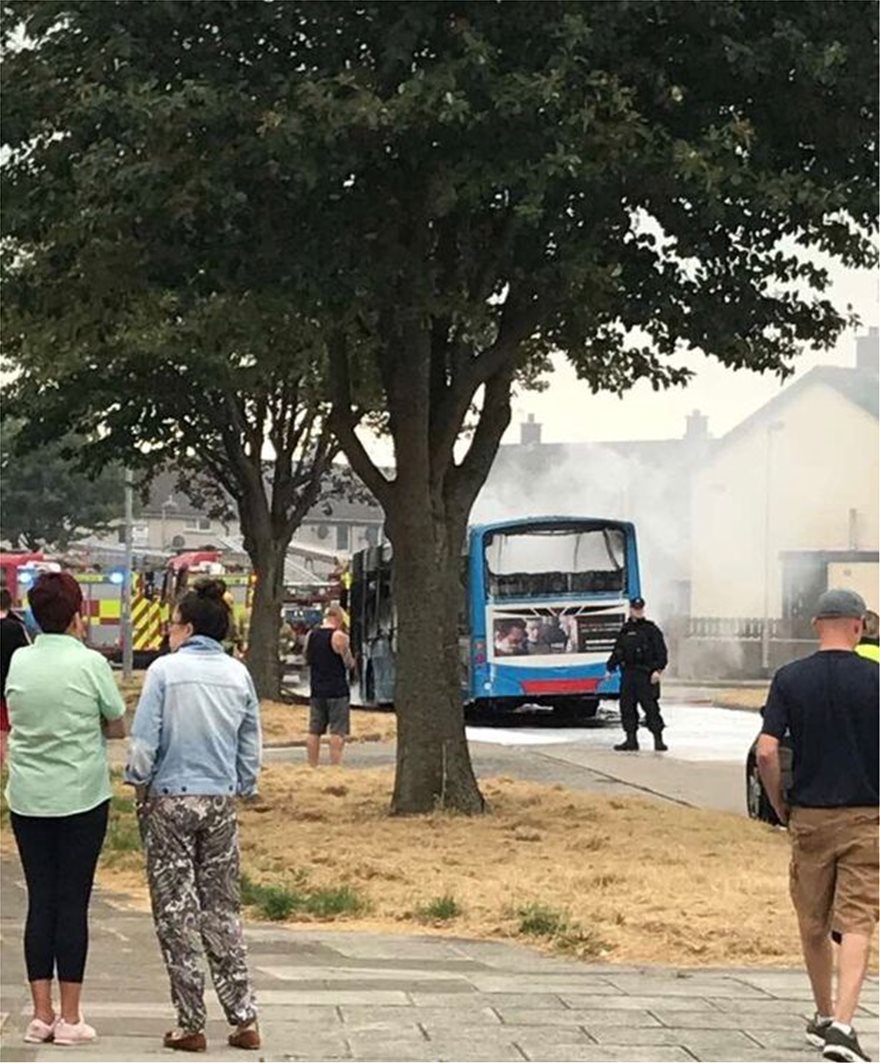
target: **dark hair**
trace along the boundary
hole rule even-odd
[[[47,633],[62,634],[66,632],[76,614],[82,612],[83,596],[80,586],[73,576],[66,572],[48,572],[40,575],[28,593],[28,600],[35,619],[43,632]]]
[[[9,591],[6,587],[0,588],[0,610],[9,610],[12,606],[12,597]]]
[[[177,604],[181,621],[192,625],[194,634],[201,635],[220,641],[226,639],[230,628],[231,616],[230,610],[224,599],[226,588],[224,581],[216,579],[203,579],[195,582],[192,588],[181,597]]]

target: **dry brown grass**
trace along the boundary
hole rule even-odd
[[[308,728],[309,707],[263,700],[261,704],[261,717],[264,741],[268,745],[278,745],[301,744],[305,742]],[[376,712],[356,709],[351,712],[351,732],[349,742],[391,741],[396,738],[396,716],[391,712]]]
[[[265,744],[275,746],[304,744],[308,729],[308,707],[266,700],[261,703],[261,717]],[[352,711],[350,742],[389,741],[396,739],[396,718],[393,712],[374,712],[357,709]],[[115,672],[116,679],[124,698],[128,712],[129,727],[137,704],[145,672],[134,672],[130,681],[124,681],[121,672]]]
[[[368,902],[368,914],[343,918],[348,928],[426,932],[418,913],[439,897],[453,897],[462,914],[427,931],[484,937],[520,937],[519,909],[536,902],[570,918],[575,931],[554,942],[583,957],[625,963],[658,963],[682,965],[800,964],[798,938],[787,892],[788,843],[784,834],[737,816],[662,805],[638,799],[607,798],[499,777],[482,783],[491,807],[489,815],[474,819],[442,813],[410,818],[388,816],[392,772],[272,765],[263,771],[261,804],[241,811],[243,868],[253,881],[295,888],[305,882],[312,888],[349,886]],[[99,881],[145,900],[139,852],[106,852]]]

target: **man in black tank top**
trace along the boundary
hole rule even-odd
[[[325,612],[322,624],[310,632],[306,639],[305,655],[310,671],[310,716],[307,743],[308,762],[313,768],[319,764],[321,736],[330,729],[330,763],[335,766],[341,763],[345,740],[350,731],[350,708],[349,675],[355,668],[348,636],[343,629],[345,620],[343,611],[337,606],[330,606]]]

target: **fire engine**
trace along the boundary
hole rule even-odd
[[[219,551],[196,551],[177,555],[168,561],[164,570],[146,569],[132,573],[132,636],[135,667],[145,667],[160,652],[173,604],[186,589],[191,580],[201,576],[216,575],[223,579],[234,601],[233,611],[239,630],[246,630],[255,578],[247,572],[228,572]],[[86,624],[86,644],[114,660],[121,657],[123,568],[71,571],[83,591],[83,618]],[[14,605],[22,609],[29,626],[34,626],[27,605],[27,591],[42,571],[61,571],[63,564],[40,553],[0,553],[0,568],[3,584],[10,592]]]

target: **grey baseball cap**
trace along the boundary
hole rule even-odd
[[[830,589],[822,594],[818,600],[815,613],[815,618],[820,619],[846,618],[861,619],[867,610],[866,604],[862,597],[854,591],[846,589]]]

